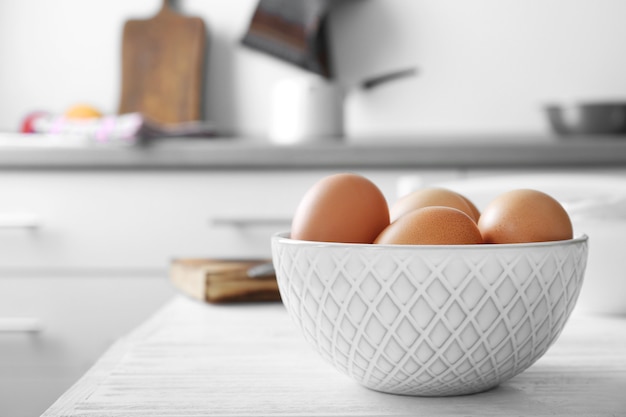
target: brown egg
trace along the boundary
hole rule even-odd
[[[458,209],[440,206],[431,206],[411,211],[402,216],[383,230],[373,243],[382,244],[413,244],[436,245],[475,244],[482,244],[482,238],[477,226],[470,216]]]
[[[457,193],[444,188],[423,188],[408,194],[396,201],[392,206],[390,210],[390,218],[392,222],[396,220],[405,214],[413,210],[431,206],[442,206],[455,208],[467,214],[476,222],[478,218],[469,204],[464,197]]]
[[[481,215],[478,225],[485,243],[519,243],[564,240],[573,238],[573,230],[571,221],[567,213],[560,203],[552,197],[540,191],[528,189],[518,189],[501,194],[488,204]]]
[[[479,209],[477,207],[470,199],[465,196],[461,194],[458,194],[468,205],[472,213],[471,217],[472,217],[475,222],[478,222],[481,214]]]
[[[292,239],[315,241],[353,243],[372,243],[378,235],[389,223],[389,212],[387,203],[383,194],[375,184],[363,176],[349,173],[340,173],[323,178],[311,187],[304,195],[294,215],[292,222],[291,235]]]

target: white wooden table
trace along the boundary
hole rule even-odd
[[[376,392],[362,387],[326,364],[305,342],[280,303],[218,306],[203,304],[181,296],[173,300],[127,337],[117,342],[85,376],[51,406],[44,416],[125,416],[291,416],[612,416],[626,416],[626,318],[588,317],[572,316],[561,336],[544,357],[522,374],[488,392],[469,396],[438,398],[403,397]]]

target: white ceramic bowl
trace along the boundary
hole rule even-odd
[[[307,341],[334,367],[368,388],[395,394],[430,396],[463,395],[487,390],[525,370],[544,354],[561,332],[575,304],[582,285],[587,256],[587,236],[566,241],[525,244],[446,246],[369,245],[301,241],[289,239],[286,232],[272,237],[272,255],[282,299],[290,316],[301,329]]]

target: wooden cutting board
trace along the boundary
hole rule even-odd
[[[236,260],[214,259],[175,259],[170,266],[170,279],[174,286],[186,295],[201,301],[212,303],[267,301],[280,301],[280,296],[275,275],[271,275],[261,278],[250,278],[247,273],[249,268],[266,263],[269,260]]]
[[[185,16],[173,10],[169,0],[164,0],[161,10],[152,18],[139,20],[129,20],[124,24],[122,43],[122,75],[119,113],[139,112],[156,122],[165,124],[200,120],[202,103],[204,62],[207,33],[202,18]]]

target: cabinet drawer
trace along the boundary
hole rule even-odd
[[[0,277],[0,368],[5,375],[13,369],[19,369],[22,375],[30,370],[39,375],[43,369],[53,377],[57,371],[68,369],[85,369],[107,347],[115,340],[138,324],[175,293],[166,276],[158,277],[96,276],[76,276],[72,277]],[[36,329],[29,325],[34,321],[38,324]]]
[[[43,270],[71,268],[94,269],[163,269],[175,257],[270,257],[270,235],[289,229],[291,218],[302,196],[311,185],[332,171],[148,171],[0,172],[0,248],[0,270]],[[408,173],[390,170],[359,172],[378,184],[390,203],[397,197],[397,179]],[[454,172],[417,173],[427,180],[452,178]]]
[[[26,416],[39,415],[92,365],[99,356],[116,340],[138,325],[175,294],[166,277],[135,277],[113,276],[93,277],[76,276],[63,278],[53,277],[0,277],[0,416]],[[38,323],[40,330],[32,329],[31,323]]]
[[[293,208],[287,194],[276,194],[276,183],[270,187],[258,187],[264,182],[259,179],[254,183],[233,175],[148,172],[134,173],[92,172],[16,174],[1,173],[0,190],[3,200],[0,210],[0,268],[9,269],[91,268],[164,268],[174,256],[245,256],[266,253],[265,240],[270,233],[267,228],[286,227],[274,224],[243,229],[217,226],[213,219],[288,219]],[[275,198],[286,202],[273,204]]]

